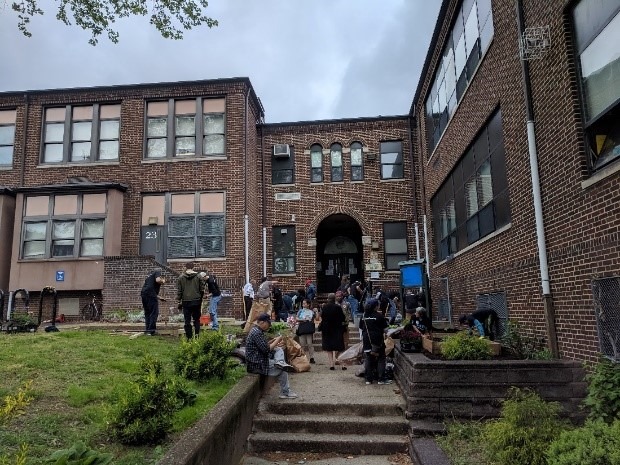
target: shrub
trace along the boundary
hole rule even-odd
[[[537,394],[531,391],[512,388],[509,392],[509,397],[504,401],[500,419],[489,422],[486,426],[483,434],[485,451],[491,460],[500,465],[546,465],[546,451],[549,445],[559,434],[566,427],[564,422],[560,420],[558,415],[560,408],[559,404],[555,402],[546,402]]]
[[[124,392],[112,413],[109,423],[110,434],[113,439],[123,444],[156,444],[162,441],[170,431],[172,427],[172,416],[174,412],[194,402],[196,396],[182,380],[168,376],[163,373],[161,362],[151,357],[145,357],[141,364],[141,372],[135,382]]]
[[[213,378],[218,378],[223,379],[227,373],[235,364],[230,358],[231,352],[236,345],[236,341],[229,341],[226,336],[218,331],[202,331],[198,336],[189,340],[183,340],[178,351],[174,357],[174,361],[176,372],[182,376],[191,380],[206,381]]]
[[[10,458],[7,456],[0,456],[0,465],[26,465],[27,457],[27,452],[28,448],[27,444],[21,444],[19,451],[15,457],[14,456],[14,461],[10,461]]]
[[[442,354],[446,359],[453,360],[482,360],[491,358],[491,349],[487,340],[476,336],[469,335],[466,331],[461,331],[452,336],[444,338],[441,346],[442,350]]]
[[[548,360],[552,358],[551,353],[541,339],[527,336],[524,333],[521,325],[516,321],[509,321],[506,327],[506,331],[499,341],[505,349],[511,354],[521,359]]]
[[[620,420],[616,420],[611,426],[601,420],[587,422],[583,427],[570,431],[562,432],[558,438],[550,444],[547,455],[547,465],[620,465]]]
[[[586,377],[589,384],[588,391],[584,404],[591,410],[589,415],[591,419],[601,419],[610,424],[613,420],[620,420],[620,363],[616,363],[602,356],[593,372]]]
[[[113,458],[112,454],[99,452],[88,448],[82,442],[78,442],[68,449],[60,450],[53,453],[45,462],[46,464],[61,465],[106,465],[111,463]]]
[[[13,395],[8,395],[4,398],[3,403],[0,407],[0,424],[4,423],[11,417],[24,413],[24,409],[28,406],[33,399],[30,395],[32,380],[30,380],[25,383],[23,387],[19,388],[17,394]]]

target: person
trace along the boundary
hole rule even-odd
[[[416,309],[414,318],[413,319],[416,328],[423,334],[432,331],[432,323],[427,313],[425,308],[420,306]]]
[[[306,298],[308,298],[312,303],[316,297],[317,293],[317,290],[315,285],[310,278],[307,278],[305,284],[305,290]]]
[[[257,282],[253,279],[249,279],[251,280],[243,286],[242,291],[244,302],[244,320],[246,320],[250,314],[255,294],[254,288]]]
[[[276,321],[281,322],[286,322],[288,317],[288,313],[285,307],[284,303],[282,290],[277,286],[273,286],[271,291],[272,309],[272,318]]]
[[[495,310],[491,309],[482,309],[474,312],[469,315],[462,315],[459,319],[460,324],[468,326],[470,334],[475,326],[480,336],[483,337],[488,335],[491,340],[494,340],[497,332],[498,316]]]
[[[398,309],[399,300],[399,296],[397,291],[393,291],[387,294],[388,299],[389,303],[388,307],[389,325],[393,325],[399,323],[400,321],[398,318],[399,314]]]
[[[361,315],[360,306],[360,300],[363,294],[362,286],[360,281],[354,281],[349,288],[349,294],[347,298],[350,306],[352,317],[355,321],[357,315]]]
[[[307,298],[302,300],[302,307],[298,312],[296,316],[298,323],[298,327],[296,333],[299,337],[299,343],[310,358],[310,363],[315,365],[313,341],[313,335],[316,331],[315,320],[316,316],[312,309],[310,309],[311,301]]]
[[[345,317],[346,324],[343,335],[345,346],[345,351],[349,346],[349,341],[348,324],[354,320],[351,313],[351,308],[348,300],[346,300],[344,295],[341,290],[337,290],[335,294],[335,302],[341,307]]]
[[[418,301],[418,294],[414,293],[412,289],[407,289],[404,299],[405,307],[405,312],[409,319],[413,319],[413,315],[415,314],[416,310],[420,305]]]
[[[272,290],[275,284],[278,284],[278,281],[271,281],[266,278],[268,277],[263,277],[260,284],[255,296],[258,302],[267,305],[269,315],[273,311],[272,298]]]
[[[159,295],[161,285],[166,283],[165,278],[161,275],[161,271],[157,270],[149,274],[145,280],[141,292],[141,298],[145,316],[145,335],[156,335],[156,324],[159,313],[159,300],[164,300]]]
[[[280,360],[270,357],[279,348],[279,353],[283,353],[282,348],[284,344],[282,336],[277,337],[268,342],[263,333],[269,330],[271,323],[270,315],[266,313],[261,313],[257,318],[246,338],[246,368],[249,373],[260,374],[262,384],[266,376],[277,377],[280,387],[279,399],[293,399],[299,396],[290,389],[287,369],[291,366]]]
[[[347,275],[343,275],[339,286],[337,290],[337,291],[341,291],[344,297],[348,296],[349,294],[350,283],[349,276]]]
[[[377,372],[378,384],[383,385],[390,384],[393,382],[386,378],[385,367],[386,369],[386,360],[384,336],[385,331],[388,326],[387,322],[383,315],[379,310],[379,301],[374,298],[370,298],[366,304],[363,317],[360,323],[360,328],[362,332],[363,351],[365,355],[365,384],[369,385],[373,383],[375,370]]]
[[[211,319],[212,324],[211,326],[213,330],[219,330],[219,325],[217,312],[218,310],[218,305],[222,297],[216,277],[213,273],[209,273],[206,277],[206,282],[209,300],[209,305],[208,309]]]
[[[335,370],[335,361],[339,352],[345,350],[344,339],[344,333],[347,323],[342,309],[335,301],[335,293],[328,293],[327,302],[323,307],[321,313],[321,322],[319,328],[322,333],[322,350],[327,352],[330,370]],[[344,364],[341,369],[346,370]]]
[[[185,263],[185,270],[179,277],[177,281],[177,298],[179,309],[182,309],[184,318],[184,328],[186,337],[190,339],[200,333],[200,327],[201,305],[204,291],[203,286],[203,282],[199,274],[193,269],[194,265],[192,261]],[[193,322],[194,331],[192,331],[192,320]]]

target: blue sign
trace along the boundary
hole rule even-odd
[[[63,282],[65,278],[65,272],[63,271],[56,271],[56,281],[59,282]]]
[[[405,288],[418,287],[423,287],[424,283],[424,261],[415,261],[411,261],[399,262],[400,269],[401,273],[401,286]]]

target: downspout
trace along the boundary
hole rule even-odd
[[[530,165],[537,240],[543,300],[549,350],[554,358],[559,358],[553,299],[551,294],[544,228],[544,219],[543,215],[535,133],[534,111],[532,102],[531,85],[528,60],[521,58],[521,62],[526,113],[526,119],[529,157]],[[516,0],[517,23],[520,39],[525,31],[523,5],[522,0]]]
[[[261,208],[262,212],[261,214],[262,218],[261,222],[262,226],[262,244],[263,258],[263,272],[262,276],[267,277],[267,259],[266,236],[266,229],[265,225],[266,217],[265,183],[264,174],[265,169],[264,166],[264,138],[263,129],[261,126],[261,141],[260,145],[261,149],[260,157],[261,167],[261,193],[262,197]]]
[[[414,220],[414,230],[416,246],[416,258],[420,259],[418,218],[417,203],[417,192],[415,180],[415,161],[413,141],[413,120],[415,116],[415,103],[413,106],[413,112],[408,115],[408,138],[410,151],[411,173],[411,179],[413,198]]]
[[[25,162],[26,154],[26,148],[28,127],[29,115],[29,94],[24,94],[25,107],[24,124],[24,128],[22,140],[22,150],[20,168],[20,176],[19,187],[24,186],[25,178],[25,172],[26,160]]]
[[[248,185],[247,179],[248,175],[248,153],[247,149],[248,129],[248,108],[249,104],[250,88],[248,87],[245,100],[244,136],[244,248],[245,270],[245,283],[250,282],[249,263],[249,226],[248,203],[247,185]]]

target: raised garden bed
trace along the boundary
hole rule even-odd
[[[422,345],[423,349],[431,354],[436,355],[441,355],[441,351],[442,339],[453,334],[454,333],[434,333],[432,337],[428,335],[423,336]],[[501,353],[501,344],[493,341],[487,340],[488,343],[491,349],[491,356],[499,356]]]

